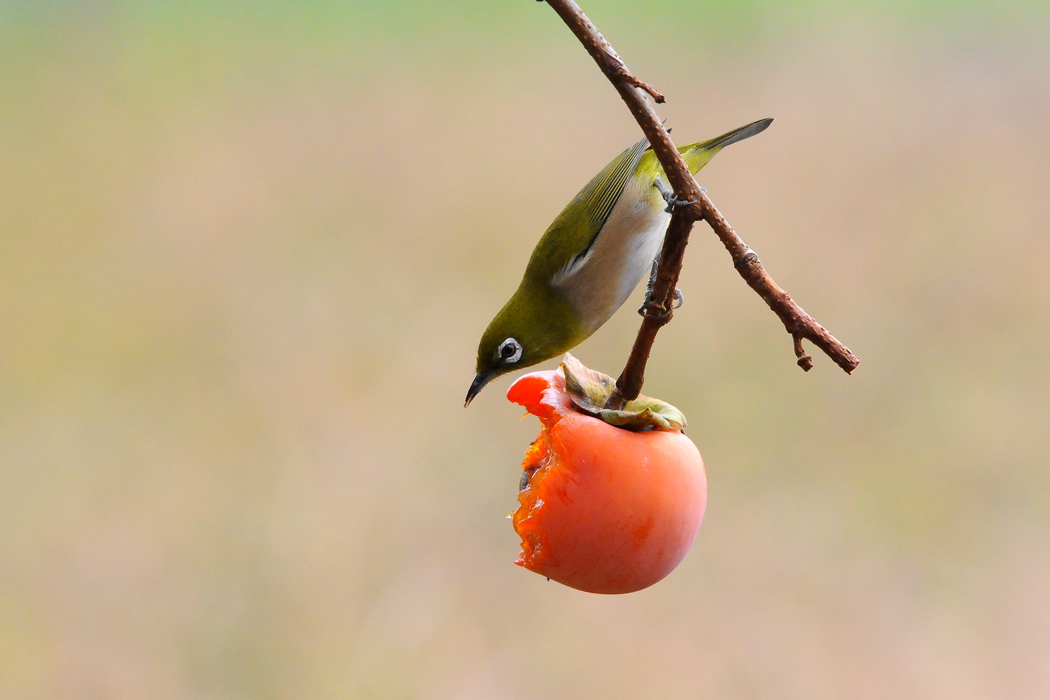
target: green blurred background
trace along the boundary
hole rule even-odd
[[[519,544],[505,516],[515,507],[520,458],[539,425],[503,399],[504,378],[463,409],[479,333],[516,285],[537,236],[585,181],[639,134],[625,107],[552,10],[533,1],[0,2],[0,695],[4,700],[126,698],[727,699],[1050,698],[1050,4],[1043,1],[592,0],[583,5],[635,71],[670,96],[662,111],[680,142],[710,137],[759,117],[777,118],[769,132],[720,154],[700,181],[783,287],[863,358],[852,378],[815,353],[816,369],[802,374],[780,323],[737,275],[713,234],[698,226],[686,258],[684,308],[658,338],[646,390],[683,408],[709,469],[710,507],[694,549],[675,573],[652,589],[620,598],[583,595],[513,566]],[[613,375],[621,368],[638,325],[633,300],[576,355]]]

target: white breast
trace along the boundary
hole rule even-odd
[[[614,208],[583,263],[579,268],[558,281],[557,285],[578,313],[587,332],[591,333],[607,321],[629,297],[640,281],[648,275],[654,258],[660,251],[670,215],[663,211],[663,201],[649,179],[630,181]]]

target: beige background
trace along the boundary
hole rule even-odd
[[[662,110],[680,141],[704,139],[763,116],[777,118],[769,132],[723,152],[699,179],[783,287],[863,358],[852,378],[820,356],[808,376],[797,369],[781,325],[738,277],[712,233],[700,226],[687,253],[684,308],[658,339],[646,390],[683,408],[709,468],[709,513],[691,554],[664,583],[629,597],[595,597],[564,588],[512,565],[519,547],[510,526],[521,456],[539,425],[503,399],[504,378],[462,410],[480,331],[514,288],[536,238],[583,183],[638,133],[625,108],[547,6],[531,2],[278,4],[3,3],[0,20],[0,698],[420,698],[1021,699],[1050,697],[1050,223],[1050,21],[1043,3],[591,2],[585,6],[635,70],[670,96]],[[588,364],[616,374],[638,326],[634,300],[576,353]]]

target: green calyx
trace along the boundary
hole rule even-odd
[[[642,395],[627,403],[622,410],[605,409],[606,402],[615,389],[615,381],[612,377],[588,368],[567,352],[561,364],[561,370],[565,378],[565,391],[577,410],[617,427],[636,432],[658,430],[681,432],[687,424],[684,414],[673,406],[663,401]]]

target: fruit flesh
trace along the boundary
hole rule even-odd
[[[699,453],[691,441],[678,431],[630,432],[575,411],[564,393],[564,379],[554,371],[525,375],[509,389],[507,397],[540,418],[543,431],[527,452],[522,467],[528,475],[526,487],[519,492],[519,507],[513,515],[514,528],[523,543],[517,564],[574,588],[595,593],[625,593],[648,587],[670,573],[687,553],[699,529],[706,503],[706,478]]]

